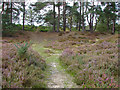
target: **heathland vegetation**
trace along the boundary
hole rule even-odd
[[[2,73],[2,88],[119,88],[118,79],[118,73],[119,69],[118,60],[118,52],[120,45],[118,44],[120,24],[118,23],[119,19],[119,6],[120,4],[116,2],[101,2],[96,0],[96,2],[56,2],[36,2],[32,3],[24,2],[9,2],[3,1],[0,5],[2,8],[1,15],[2,13],[2,37],[1,42],[2,44],[0,48],[2,51],[2,66],[0,66],[1,70],[0,77]]]

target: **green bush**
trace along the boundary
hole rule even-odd
[[[119,28],[120,30],[120,25],[118,24],[117,23],[115,28],[117,33],[118,32],[120,34]]]
[[[19,44],[20,43],[16,44],[15,45],[17,49],[17,51],[19,58],[25,58],[27,55],[27,51],[30,45],[26,42],[25,41],[25,45]]]
[[[39,26],[38,28],[37,26],[37,30],[41,32],[46,32],[54,30],[51,28],[53,27],[45,26]]]
[[[48,32],[48,30],[46,29],[41,29],[40,32]]]
[[[106,32],[107,30],[107,26],[104,24],[98,24],[96,30],[97,31],[102,32]]]
[[[28,31],[35,31],[37,29],[36,26],[32,25],[25,25],[25,30]]]

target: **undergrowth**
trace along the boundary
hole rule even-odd
[[[64,51],[60,57],[60,60],[62,63],[65,68],[66,66],[66,68],[68,72],[69,73],[75,77],[74,82],[84,88],[118,88],[118,46],[119,48],[118,41],[118,36],[116,33],[115,35],[96,33],[92,33],[84,32],[86,33],[79,32],[81,33],[72,32],[70,33],[64,34],[64,36],[60,35],[60,39],[57,41],[52,42],[46,45],[45,47],[50,47],[54,49],[59,49]]]
[[[16,46],[15,48],[14,44],[10,43],[3,43],[2,54],[2,72],[3,76],[2,81],[2,87],[5,88],[42,88],[46,87],[46,83],[44,81],[44,72],[46,67],[46,63],[38,53],[34,51],[29,47],[28,48],[27,42],[24,46],[20,44],[20,46]],[[21,57],[24,57],[24,58],[22,58],[22,61],[21,58]],[[24,56],[25,55],[26,55],[25,57]]]

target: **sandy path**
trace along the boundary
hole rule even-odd
[[[49,89],[50,88],[77,88],[77,86],[73,81],[73,77],[70,76],[60,64],[59,62],[59,58],[60,54],[56,53],[58,54],[51,54],[53,55],[49,57],[45,60],[48,60],[50,62],[48,64],[50,65],[49,72],[50,72],[50,76],[48,77],[48,81],[47,81]]]
[[[48,57],[46,53],[43,52],[47,49],[48,49],[50,48],[45,48],[43,47],[44,45],[40,43],[44,42],[44,40],[51,41],[49,40],[54,40],[58,39],[54,37],[57,37],[57,34],[53,33],[55,34],[49,33],[48,36],[44,33],[38,34],[39,33],[35,34],[32,34],[31,36],[31,40],[34,42],[33,47],[34,50],[40,53],[41,56],[42,54],[42,56],[46,61],[47,65],[49,66],[48,70],[47,74],[48,72],[48,76],[46,81],[47,83],[48,88],[78,88],[78,87],[73,81],[73,77],[70,76],[60,64],[59,59],[59,55],[60,57],[61,52],[57,52],[56,50],[49,49],[51,50],[55,53],[53,54],[52,55]]]
[[[35,33],[31,32],[27,32],[27,34],[30,38],[30,40],[32,40],[34,42],[40,43],[45,40],[49,41],[58,39],[58,33],[54,32],[33,32]]]

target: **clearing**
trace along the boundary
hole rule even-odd
[[[32,46],[35,51],[36,51],[45,59],[48,66],[47,74],[47,78],[46,83],[47,81],[48,88],[78,88],[78,87],[73,81],[73,77],[68,74],[64,68],[60,65],[59,56],[61,55],[62,51],[58,50],[56,50],[49,48],[45,48],[44,45],[46,45],[48,41],[53,41],[58,39],[54,37],[57,37],[57,33],[53,33],[55,34],[51,33],[47,34],[48,33],[33,33],[31,34],[30,34],[32,42],[34,42],[34,44]]]

